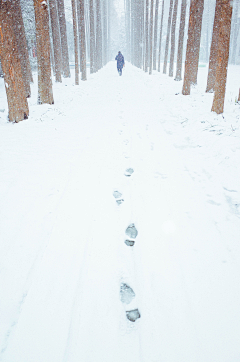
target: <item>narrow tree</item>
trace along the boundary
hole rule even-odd
[[[78,54],[78,41],[77,24],[76,6],[75,0],[71,0],[72,10],[73,24],[74,42],[75,60],[75,84],[78,85],[79,85],[79,71]]]
[[[235,0],[235,2],[233,2],[233,16],[231,36],[230,39],[231,43],[230,47],[231,51],[231,55],[230,62],[233,64],[237,63],[236,62],[236,58],[237,42],[239,30],[238,18],[239,6],[239,0]]]
[[[210,93],[214,92],[215,80],[216,76],[217,60],[218,49],[219,31],[220,26],[221,8],[221,4],[222,0],[216,0],[215,15],[213,27],[212,39],[210,53],[209,64],[208,75],[206,92]]]
[[[31,68],[30,64],[26,38],[24,25],[22,16],[22,12],[20,2],[20,0],[12,0],[11,3],[11,10],[14,15],[14,21],[13,23],[16,41],[17,42],[18,52],[20,59],[23,79],[25,92],[27,98],[31,96],[31,93],[30,82],[33,82]]]
[[[148,29],[149,23],[149,0],[145,0],[145,34],[145,67],[144,69],[146,73],[148,71],[149,63],[149,33]]]
[[[77,0],[78,16],[78,26],[80,45],[80,64],[81,76],[81,80],[86,80],[87,78],[86,65],[86,47],[85,28],[85,21],[84,14],[85,16],[84,9],[84,0]]]
[[[46,103],[53,104],[54,102],[53,98],[52,85],[51,73],[50,52],[50,47],[49,24],[49,17],[47,5],[46,1],[38,0],[34,0],[35,17],[36,31],[37,55],[38,69],[38,104]]]
[[[167,70],[167,66],[168,56],[169,48],[170,32],[172,19],[173,1],[174,0],[170,0],[169,13],[168,21],[167,34],[165,48],[165,53],[164,62],[163,73],[166,74]]]
[[[162,7],[161,20],[160,29],[159,44],[158,61],[158,72],[160,72],[160,68],[161,54],[162,37],[163,25],[164,9],[164,0],[162,0]]]
[[[149,74],[152,74],[152,70],[153,54],[153,16],[154,0],[151,0],[150,13],[150,19],[149,36]]]
[[[240,102],[240,87],[239,90],[238,102]]]
[[[28,118],[29,112],[28,105],[24,88],[24,84],[22,74],[21,64],[14,30],[13,22],[15,17],[11,10],[11,5],[8,0],[6,3],[0,0],[0,52],[2,69],[4,77],[5,86],[7,97],[9,114],[8,116],[10,121],[18,122],[24,119]]]
[[[102,68],[102,30],[101,11],[101,4],[100,0],[96,0],[96,70],[98,70]]]
[[[159,4],[159,0],[156,0],[155,9],[154,27],[154,32],[153,49],[153,70],[156,70],[156,66],[157,52],[157,40],[158,22],[158,14]]]
[[[107,5],[106,1],[108,0],[103,0],[102,3],[102,10],[103,16],[102,14],[103,30],[103,65],[106,65],[107,63],[107,17]]]
[[[61,43],[62,59],[63,73],[63,77],[67,78],[71,76],[70,72],[69,61],[68,48],[67,35],[66,24],[65,13],[64,0],[57,0],[58,12],[60,29]]]
[[[95,51],[95,28],[94,13],[93,0],[89,0],[89,6],[90,24],[90,73],[94,73],[95,71],[94,57]]]
[[[171,49],[170,58],[169,75],[171,77],[173,77],[174,58],[175,54],[175,34],[176,24],[177,16],[178,4],[178,0],[175,0],[173,14],[172,22],[171,35]]]
[[[176,69],[177,67],[176,73],[175,81],[180,81],[182,78],[182,66],[183,48],[184,36],[185,28],[186,12],[187,0],[182,0],[181,9],[181,15],[179,31],[178,45],[177,64]]]
[[[191,0],[189,20],[188,36],[185,66],[184,81],[183,85],[182,94],[185,95],[190,95],[191,84],[196,84],[196,77],[198,69],[199,54],[200,48],[201,30],[203,9],[204,5],[204,0]]]
[[[62,82],[62,76],[61,78],[62,70],[62,61],[61,46],[60,33],[58,17],[58,13],[56,0],[49,0],[49,5],[51,22],[52,34],[53,46],[54,62],[54,66],[55,78],[56,82]]]
[[[230,0],[222,0],[221,5],[221,13],[219,34],[218,49],[217,64],[215,85],[214,96],[212,108],[212,111],[218,114],[223,113],[224,107],[224,103],[226,87],[227,74],[229,55],[230,36],[231,30],[232,6]]]

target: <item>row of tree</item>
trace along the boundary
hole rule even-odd
[[[149,73],[157,69],[160,73],[160,68],[162,55],[163,21],[164,13],[166,5],[166,1],[162,0],[160,10],[160,20],[159,17],[159,0],[126,0],[126,34],[128,34],[127,44],[129,44],[127,50],[131,63]],[[206,92],[214,92],[214,97],[212,110],[219,114],[223,112],[225,94],[230,41],[232,12],[234,4],[234,27],[232,31],[235,43],[238,35],[237,20],[239,0],[216,0],[215,13],[209,62],[209,68]],[[184,55],[185,57],[185,66],[182,95],[190,95],[191,85],[197,85],[197,80],[201,38],[204,4],[204,0],[191,0],[189,14],[186,54],[184,54],[184,42],[187,7],[187,0],[182,0],[179,26],[179,30],[175,80],[182,80],[182,65]],[[165,51],[163,55],[163,73],[166,74],[169,63],[169,76],[173,78],[175,55],[176,33],[176,29],[178,6],[178,0],[169,0],[169,8],[167,28],[166,32]],[[235,60],[236,52],[236,47],[233,47],[232,56]]]
[[[17,122],[27,118],[29,113],[27,98],[31,96],[31,92],[30,83],[33,81],[22,14],[20,0],[0,0],[0,55],[7,96],[9,112],[9,120]],[[51,67],[52,66],[56,82],[61,82],[63,77],[70,77],[68,46],[64,2],[64,0],[33,0],[34,4],[36,44],[37,50],[38,80],[38,104],[46,103],[50,104],[54,103],[52,86]],[[108,53],[110,14],[110,6],[108,0],[89,0],[88,9],[86,9],[84,0],[71,0],[73,25],[75,56],[75,83],[79,85],[79,57],[80,63],[81,80],[87,80],[86,61],[86,37],[87,35],[90,46],[90,73],[96,72],[104,66],[109,59]]]

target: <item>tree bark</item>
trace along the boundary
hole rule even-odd
[[[22,75],[21,64],[13,25],[14,21],[13,16],[15,15],[11,11],[11,4],[8,2],[4,2],[0,1],[0,53],[2,69],[4,77],[5,86],[7,97],[9,113],[9,121],[18,122],[22,120],[27,119],[29,114],[29,110],[27,100],[25,95],[23,78]]]
[[[60,33],[58,17],[58,13],[56,0],[49,0],[49,5],[51,22],[52,34],[53,46],[54,60],[54,64],[55,78],[56,82],[62,82],[62,76],[61,78],[62,68],[62,61],[61,46]]]
[[[213,27],[212,39],[210,53],[209,64],[208,75],[206,93],[210,93],[214,92],[214,88],[216,75],[217,61],[218,48],[219,32],[220,25],[221,9],[221,4],[222,0],[216,0],[215,15]]]
[[[145,67],[144,69],[146,73],[148,71],[149,63],[149,34],[148,30],[149,20],[149,0],[146,0],[145,11],[145,63]]]
[[[79,33],[80,49],[80,64],[81,76],[81,80],[87,80],[86,63],[86,46],[85,27],[85,21],[84,14],[85,16],[84,9],[84,0],[77,0],[78,14],[78,29]]]
[[[96,0],[96,69],[97,71],[101,69],[102,67],[102,30],[101,11],[101,5],[100,0]]]
[[[69,63],[68,46],[67,37],[66,22],[65,15],[64,0],[57,0],[58,11],[60,30],[61,41],[62,61],[63,73],[63,77],[68,78],[66,77],[71,77]]]
[[[169,49],[170,31],[172,19],[173,1],[174,0],[170,0],[169,12],[168,23],[167,33],[165,49],[164,65],[163,69],[163,73],[166,74],[167,70],[167,66],[168,56]]]
[[[156,0],[155,9],[154,29],[154,33],[153,48],[153,70],[156,70],[156,66],[157,52],[157,39],[158,21],[158,14],[159,4],[159,0]]]
[[[232,64],[236,64],[236,58],[237,42],[239,30],[238,21],[239,2],[239,0],[235,0],[235,2],[233,10],[233,19],[232,30],[230,39],[231,43],[230,47],[231,49],[231,56],[230,61]],[[232,42],[231,40],[232,38]]]
[[[161,53],[162,37],[163,24],[164,10],[164,0],[162,2],[162,7],[161,20],[160,29],[159,44],[158,60],[158,72],[160,72],[160,67]]]
[[[30,82],[33,82],[32,73],[30,64],[26,38],[25,34],[25,30],[23,21],[21,8],[20,1],[18,0],[12,0],[11,3],[11,10],[14,15],[14,19],[13,24],[18,50],[18,52],[20,59],[23,79],[25,92],[27,98],[31,96],[31,93]]]
[[[103,46],[103,65],[106,65],[107,63],[107,6],[106,1],[108,0],[103,0],[103,9],[102,7],[103,13]]]
[[[229,55],[230,36],[231,30],[232,6],[230,0],[221,0],[221,14],[219,34],[218,49],[217,64],[216,75],[214,96],[212,108],[212,111],[218,114],[223,113],[224,107],[224,103],[226,87],[227,74]]]
[[[183,50],[183,46],[185,29],[186,11],[187,2],[186,0],[182,0],[181,9],[181,15],[179,33],[178,46],[177,65],[176,75],[175,80],[178,81],[182,80],[182,64]]]
[[[94,57],[95,51],[95,28],[94,13],[93,0],[89,0],[89,6],[90,24],[90,73],[94,73],[95,71]]]
[[[174,58],[175,52],[175,36],[176,24],[177,16],[178,4],[178,0],[175,0],[173,14],[172,22],[171,35],[171,49],[170,58],[169,75],[171,77],[173,77]]]
[[[240,87],[239,90],[238,102],[240,102]]]
[[[154,0],[151,0],[150,15],[150,20],[149,37],[149,72],[150,76],[152,74],[152,70],[153,54],[153,14]]]
[[[182,92],[183,95],[190,95],[191,84],[196,84],[196,79],[198,68],[199,55],[201,34],[202,18],[203,9],[204,5],[204,0],[192,0],[191,2],[190,11],[188,33],[188,38],[186,56],[185,66],[184,81]]]
[[[79,70],[78,53],[78,40],[77,23],[76,6],[75,0],[71,0],[72,9],[73,25],[74,41],[75,59],[75,84],[78,85],[79,85]]]
[[[35,15],[36,33],[37,52],[38,72],[38,104],[46,103],[50,104],[54,103],[53,97],[52,86],[51,72],[50,51],[49,23],[49,17],[48,10],[46,2],[42,2],[42,0],[34,0]]]

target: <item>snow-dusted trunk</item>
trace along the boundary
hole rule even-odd
[[[52,86],[51,72],[50,51],[49,21],[49,17],[47,5],[46,1],[38,0],[34,0],[35,15],[36,33],[37,52],[38,72],[38,104],[46,103],[50,104],[54,103],[53,97]]]
[[[95,71],[94,57],[95,51],[95,28],[94,13],[93,0],[89,0],[89,7],[90,25],[90,73],[94,73]]]
[[[202,21],[202,17],[204,5],[204,0],[192,0],[191,2],[189,19],[188,36],[186,56],[184,78],[182,93],[184,95],[190,95],[191,84],[196,84],[197,78],[198,66],[200,46],[201,32]]]
[[[232,5],[230,0],[221,0],[221,12],[219,28],[219,35],[218,48],[217,63],[216,76],[214,92],[214,96],[212,108],[212,111],[218,114],[223,113],[224,107],[224,103],[226,87],[227,74],[229,55],[230,36],[231,30]]]
[[[13,24],[16,42],[17,42],[17,46],[20,60],[23,79],[25,92],[26,93],[26,97],[30,97],[31,95],[31,91],[30,84],[33,80],[32,75],[28,52],[24,26],[22,15],[21,5],[20,4],[20,0],[12,0],[11,5],[11,10],[13,15],[14,13],[14,19]]]
[[[174,58],[175,52],[175,36],[176,24],[177,16],[178,4],[178,0],[175,0],[174,7],[172,22],[171,35],[171,49],[170,58],[169,75],[171,77],[173,77]]]
[[[240,102],[240,87],[239,90],[238,102]]]
[[[237,63],[236,62],[236,58],[237,42],[239,30],[238,18],[239,6],[239,0],[235,0],[235,2],[233,2],[233,13],[231,37],[230,39],[231,43],[230,47],[231,51],[231,54],[230,61],[233,64]]]
[[[148,71],[149,63],[149,33],[148,29],[149,21],[149,0],[144,0],[146,1],[145,8],[145,56],[144,65],[145,63],[144,69],[146,73]]]
[[[75,84],[78,85],[79,85],[79,69],[78,52],[78,37],[77,26],[77,22],[76,5],[75,0],[71,0],[72,9],[73,25],[74,42],[75,60]]]
[[[126,18],[125,22],[126,30],[126,42],[127,52],[126,56],[129,61],[130,59],[130,42],[131,36],[130,38],[131,33],[130,22],[130,0],[126,0],[125,3],[125,14]]]
[[[96,0],[96,70],[98,70],[102,68],[102,31],[101,12],[101,0]]]
[[[107,18],[108,20],[107,11],[107,0],[103,0],[102,5],[102,10],[103,31],[103,65],[106,65],[107,63],[107,29]]]
[[[0,49],[2,69],[4,77],[5,87],[7,96],[9,116],[9,120],[14,122],[18,122],[24,119],[28,118],[29,112],[28,105],[24,88],[20,58],[19,54],[13,25],[14,21],[14,14],[11,10],[11,4],[8,2],[2,2],[0,5]]]
[[[154,0],[151,0],[150,15],[150,19],[149,36],[149,74],[152,74],[152,70],[153,54],[153,16]]]
[[[59,23],[60,27],[61,43],[62,59],[63,73],[63,77],[67,78],[71,76],[70,72],[69,61],[68,48],[67,35],[66,24],[65,13],[64,0],[57,0],[58,9]]]
[[[212,39],[210,53],[209,64],[208,75],[206,92],[212,93],[214,90],[216,74],[217,62],[218,45],[219,35],[220,22],[221,12],[221,4],[222,0],[216,0],[215,15],[213,27]]]
[[[62,82],[62,76],[61,78],[62,68],[62,61],[61,46],[60,33],[58,17],[57,5],[56,0],[49,0],[49,5],[51,22],[52,34],[53,43],[54,63],[54,68],[55,78],[56,82]]]
[[[160,29],[159,44],[158,60],[158,72],[160,72],[160,68],[161,54],[162,37],[163,24],[164,10],[164,0],[162,2],[162,7],[161,20]]]
[[[167,34],[165,48],[165,55],[164,60],[163,73],[166,74],[167,70],[167,66],[168,58],[169,48],[170,32],[172,19],[173,1],[174,0],[170,0],[169,12],[168,21]]]
[[[81,76],[81,80],[86,80],[87,78],[86,65],[86,47],[85,28],[85,23],[84,0],[77,0],[78,14],[78,30],[79,36],[80,56],[80,64]]]
[[[155,7],[155,11],[154,28],[154,32],[153,49],[153,70],[156,70],[156,66],[157,52],[157,40],[158,22],[158,14],[159,4],[159,0],[156,0]]]
[[[187,0],[182,0],[181,9],[181,15],[179,33],[178,44],[178,48],[176,72],[175,80],[179,82],[182,78],[182,64],[183,50],[184,36],[185,30],[186,12]]]

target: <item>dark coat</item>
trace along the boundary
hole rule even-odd
[[[124,63],[124,58],[122,54],[119,52],[117,56],[116,55],[115,60],[117,60],[117,67],[118,69],[122,69],[125,62]]]

